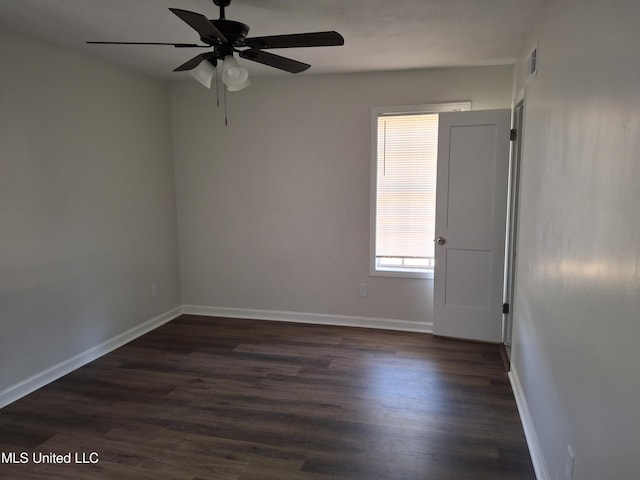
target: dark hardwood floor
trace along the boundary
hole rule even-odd
[[[375,330],[202,317],[185,315],[0,410],[0,479],[237,480],[398,480],[431,479],[516,480],[535,479],[514,399],[498,346],[436,338],[430,335]],[[59,463],[34,463],[59,454]]]

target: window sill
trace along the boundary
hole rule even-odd
[[[432,280],[434,277],[434,273],[433,269],[428,270],[418,271],[407,269],[379,269],[372,269],[370,272],[370,276],[391,277],[406,278],[427,279]]]

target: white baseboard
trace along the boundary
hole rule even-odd
[[[0,408],[4,407],[84,365],[108,353],[166,323],[176,318],[182,314],[182,308],[178,307],[145,322],[133,328],[79,354],[30,377],[0,392]]]
[[[238,318],[299,323],[307,323],[325,325],[357,327],[424,333],[433,333],[433,324],[429,322],[415,322],[403,320],[353,316],[334,315],[324,314],[250,309],[188,305],[183,305],[183,313],[187,314],[217,317]]]
[[[511,369],[508,375],[513,390],[528,446],[535,472],[537,480],[552,480],[542,451],[540,442],[538,438],[525,395],[516,368],[511,363]]]

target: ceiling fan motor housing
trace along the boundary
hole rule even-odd
[[[242,46],[249,31],[249,27],[243,23],[235,21],[223,19],[208,19],[225,37],[232,46]],[[203,41],[211,45],[219,44],[219,39],[215,38],[202,38]]]

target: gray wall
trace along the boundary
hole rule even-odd
[[[432,280],[369,277],[370,107],[471,100],[474,109],[509,108],[511,100],[512,66],[364,74],[315,76],[285,76],[254,79],[249,89],[228,95],[229,127],[223,127],[224,112],[216,107],[215,93],[193,82],[174,84],[172,108],[177,183],[182,296],[185,305],[326,314],[397,320],[424,324],[432,321]],[[369,283],[369,298],[358,298],[358,283]]]
[[[174,181],[171,144],[169,85],[115,67],[0,31],[0,226],[0,393],[179,305],[177,246]],[[159,282],[159,298],[150,299],[149,284]]]
[[[637,436],[640,431],[640,385],[638,343],[640,337],[640,62],[637,51],[640,44],[640,4],[636,0],[604,1],[565,0],[551,2],[523,54],[538,41],[539,72],[526,87],[521,216],[513,352],[513,365],[521,384],[549,479],[563,479],[567,445],[574,447],[576,480],[625,479],[637,478],[640,471],[640,449]],[[518,91],[522,86],[523,61],[518,65]]]

